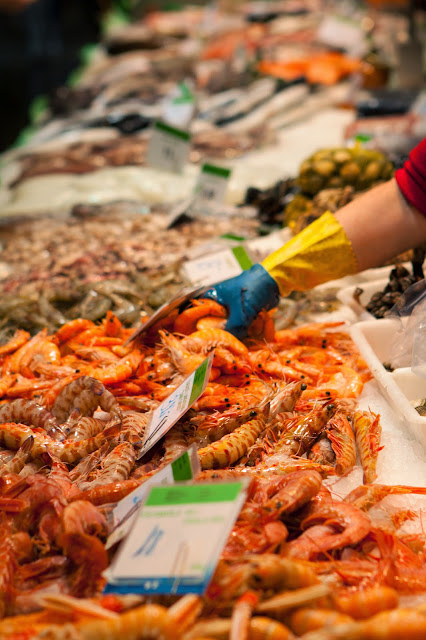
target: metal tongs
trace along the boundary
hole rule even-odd
[[[185,307],[188,302],[192,299],[202,295],[215,285],[205,285],[195,288],[185,289],[176,295],[169,301],[162,305],[151,317],[146,323],[142,323],[126,341],[125,340],[124,347],[144,333],[156,323],[160,320],[171,314],[174,310]]]

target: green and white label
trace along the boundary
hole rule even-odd
[[[207,163],[206,163],[202,167],[195,190],[196,197],[200,200],[210,202],[214,201],[218,203],[224,202],[228,185],[228,181],[232,170]]]
[[[213,352],[204,360],[202,364],[183,381],[180,386],[171,393],[153,412],[152,417],[147,429],[143,446],[139,454],[139,458],[143,456],[187,411],[203,392],[208,382],[213,359]]]
[[[169,125],[161,121],[157,121],[154,126],[150,140],[147,155],[147,164],[154,167],[167,171],[175,173],[182,173],[185,165],[188,159],[190,148],[190,134],[186,131]]]
[[[236,276],[248,269],[253,265],[253,261],[243,246],[237,246],[222,251],[188,261],[182,265],[182,272],[184,276],[191,284],[199,286],[208,285]]]
[[[245,481],[232,482],[178,485],[152,488],[145,503],[138,513],[131,530],[106,575],[108,581],[107,592],[153,594],[177,594],[192,593],[203,594],[212,576],[222,549],[245,500],[247,485]]]
[[[106,549],[109,549],[123,539],[129,532],[137,515],[138,510],[149,494],[153,486],[172,485],[179,482],[185,482],[193,480],[200,471],[200,466],[197,448],[194,443],[182,454],[177,456],[175,460],[160,470],[124,498],[117,503],[112,512],[113,530],[106,543]]]

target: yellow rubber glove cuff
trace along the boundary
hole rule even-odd
[[[277,283],[282,296],[286,296],[292,291],[302,291],[307,290],[319,284],[358,272],[358,267],[352,245],[343,228],[332,213],[327,212],[307,227],[279,249],[266,258],[261,264]]]

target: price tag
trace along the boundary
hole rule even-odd
[[[151,136],[147,153],[147,164],[163,170],[181,174],[187,161],[190,149],[190,134],[186,131],[171,126],[160,121],[156,121]]]
[[[182,594],[189,593],[202,594],[210,581],[222,549],[245,500],[247,482],[234,482],[178,485],[152,488],[145,503],[138,513],[131,530],[106,575],[108,582],[105,592],[124,593],[128,592],[146,594]]]
[[[213,359],[213,353],[211,353],[196,370],[189,375],[181,384],[178,388],[173,391],[153,412],[151,420],[146,431],[146,436],[141,450],[138,456],[138,459],[142,457],[184,414],[201,395],[204,391],[208,382]]]
[[[201,286],[208,285],[239,275],[242,271],[247,270],[253,265],[253,261],[248,254],[245,248],[240,245],[235,247],[189,261],[183,264],[182,269],[183,276],[193,284]]]
[[[112,512],[114,530],[108,538],[105,547],[109,549],[123,539],[130,530],[137,515],[138,509],[147,497],[153,486],[166,485],[193,480],[198,474],[200,470],[200,466],[197,448],[195,444],[172,462],[156,473],[124,498],[117,503]]]
[[[214,201],[220,203],[224,201],[227,189],[229,178],[231,174],[231,170],[226,168],[220,167],[207,163],[203,165],[195,190],[195,194],[197,199],[209,202]]]

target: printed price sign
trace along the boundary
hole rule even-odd
[[[188,158],[190,147],[190,134],[186,131],[171,126],[160,121],[157,121],[152,132],[147,153],[147,161],[148,165],[174,173],[182,173]]]
[[[222,251],[188,261],[182,265],[182,270],[183,276],[195,285],[209,285],[238,275],[252,266],[253,262],[244,247],[240,246],[236,246]]]
[[[197,448],[195,444],[186,451],[172,462],[156,473],[124,498],[118,502],[114,508],[112,513],[114,529],[108,538],[106,545],[107,550],[116,544],[124,538],[130,530],[137,515],[138,510],[150,492],[153,486],[171,485],[178,482],[184,482],[192,480],[196,477],[200,470],[200,466]]]
[[[202,594],[210,581],[222,549],[245,500],[247,483],[243,481],[234,482],[178,485],[152,488],[145,503],[138,513],[128,536],[119,551],[110,569],[105,572],[108,582],[106,592],[153,594],[182,594],[189,593]]]
[[[214,201],[220,203],[224,201],[228,184],[228,181],[231,174],[231,170],[226,168],[220,167],[207,163],[203,165],[195,190],[195,194],[197,199],[209,202]]]
[[[143,446],[139,454],[138,458],[142,457],[182,416],[201,395],[205,389],[208,382],[213,359],[213,353],[211,353],[196,370],[185,379],[178,388],[173,391],[153,412],[152,417],[147,429]]]

